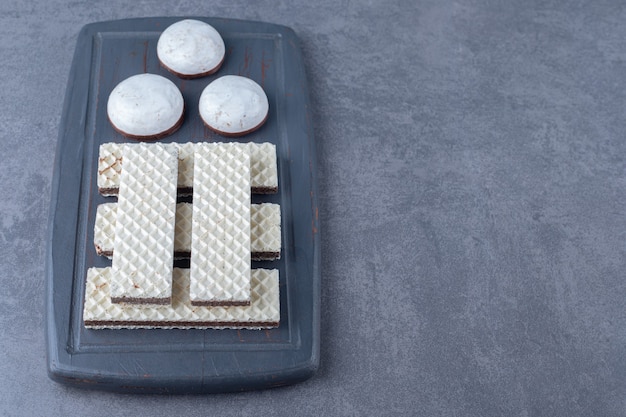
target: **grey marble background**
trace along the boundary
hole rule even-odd
[[[466,416],[626,416],[626,106],[626,6],[620,1],[327,1],[74,1],[0,1],[0,247],[0,416],[218,415],[223,416],[365,415]],[[165,15],[198,15],[259,20],[291,26],[300,37],[308,70],[319,159],[323,267],[321,368],[314,378],[295,386],[267,391],[211,396],[133,396],[69,389],[47,379],[44,338],[44,255],[52,166],[65,88],[77,35],[82,25],[100,20]]]

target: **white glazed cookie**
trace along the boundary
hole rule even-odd
[[[264,124],[268,116],[269,106],[267,97],[261,86],[249,78],[233,75],[226,75],[213,81],[203,90],[199,102],[199,109],[200,115],[206,126],[217,133],[226,136],[241,136],[256,130]]]
[[[164,77],[153,74],[138,74],[125,79],[114,88],[109,97],[107,107],[108,117],[116,131],[128,137],[140,140],[150,140],[159,139],[177,130],[183,122],[184,102],[181,92],[173,82]]]
[[[162,66],[179,77],[188,79],[201,77],[215,73],[219,69],[223,62],[225,54],[225,44],[219,33],[209,24],[196,20],[187,19],[175,23],[166,28],[159,38],[157,45],[157,54]]]

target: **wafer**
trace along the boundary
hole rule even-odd
[[[276,193],[278,189],[278,180],[276,146],[268,142],[260,143],[237,143],[236,146],[246,146],[250,155],[251,191],[255,194],[269,194]],[[100,194],[107,196],[116,196],[119,191],[119,182],[123,164],[123,157],[122,144],[111,142],[100,145],[99,151],[97,184]],[[193,151],[196,143],[188,142],[183,144],[173,143],[163,145],[177,147],[179,152],[178,182],[177,186],[179,195],[191,195],[193,184]]]
[[[121,303],[115,304],[110,301],[111,267],[105,268],[90,268],[87,272],[83,318],[86,327],[94,329],[109,328],[214,328],[218,329],[229,328],[239,328],[256,329],[278,327],[280,320],[279,270],[255,269],[251,271],[251,303],[247,306],[212,307],[191,305],[189,298],[189,269],[173,268],[172,305],[150,306],[139,306]]]
[[[176,187],[178,163],[178,149],[158,143],[152,144],[125,144],[123,148],[125,167],[120,177],[119,198],[117,207],[114,244],[116,249],[112,264],[113,271],[110,291],[112,302],[124,302],[146,304],[163,304],[171,302],[172,277],[176,204]]]
[[[204,143],[196,145],[194,152],[194,183],[191,246],[190,275],[190,297],[192,305],[246,305],[250,303],[250,198],[250,157],[247,148],[230,143]]]
[[[279,205],[270,203],[251,204],[250,244],[251,256],[253,261],[265,260],[269,261],[279,259],[281,254],[281,214]],[[104,203],[97,206],[94,231],[94,244],[97,254],[105,257],[112,258],[114,251],[115,228],[117,203]],[[192,203],[177,203],[176,210],[176,216],[174,250],[174,259],[186,259],[191,256]]]

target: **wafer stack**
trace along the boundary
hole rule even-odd
[[[83,317],[86,328],[269,328],[278,326],[280,317],[278,269],[251,269],[251,260],[275,260],[280,258],[281,248],[280,205],[267,203],[251,204],[251,193],[267,194],[277,192],[278,182],[275,145],[267,143],[208,143],[164,144],[156,143],[120,144],[108,143],[101,145],[98,163],[98,186],[100,193],[106,196],[117,196],[118,201],[101,204],[97,207],[94,228],[94,244],[97,254],[113,259],[110,267],[88,269]],[[174,259],[188,258],[190,268],[174,268]],[[194,201],[177,203],[180,195],[190,196]]]

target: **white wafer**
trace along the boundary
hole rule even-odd
[[[122,166],[122,154],[123,144],[110,142],[100,145],[99,149],[98,170],[97,183],[100,194],[107,196],[117,195],[119,191],[119,185]]]
[[[280,204],[262,203],[260,204],[252,204],[251,209],[251,248],[254,260],[274,260],[280,258],[281,238],[281,224]]]
[[[192,305],[246,305],[250,303],[250,197],[250,157],[247,148],[227,143],[205,143],[196,145],[194,155],[194,197],[192,220],[192,231],[190,273],[190,297]]]
[[[248,147],[250,153],[251,175],[251,184],[253,192],[267,194],[276,192],[278,188],[278,178],[276,152],[276,145],[266,142],[258,144],[250,142],[243,145]]]
[[[235,144],[235,145],[247,147],[250,154],[251,174],[251,184],[252,192],[262,194],[275,193],[278,188],[278,180],[276,150],[276,145],[269,143],[250,143]],[[119,186],[119,180],[122,170],[123,153],[122,144],[110,142],[100,145],[98,165],[98,187],[101,194],[107,196],[117,195]],[[193,187],[193,153],[196,143],[188,142],[183,144],[171,143],[163,146],[173,146],[179,148],[178,190],[179,194],[190,195]]]
[[[171,301],[176,201],[176,186],[178,163],[177,148],[164,146],[158,143],[148,144],[124,144],[124,169],[121,175],[116,220],[114,244],[116,249],[112,264],[111,298],[113,302],[128,302],[144,304],[163,304]]]
[[[280,205],[269,203],[251,204],[251,226],[250,247],[252,260],[275,260],[280,258],[281,248],[281,222]],[[97,206],[94,231],[94,244],[97,254],[112,258],[114,251],[115,228],[117,203],[104,203]],[[178,203],[176,207],[176,218],[174,252],[174,257],[178,259],[191,257],[192,203]]]
[[[171,305],[151,306],[138,306],[124,303],[116,304],[110,302],[110,292],[111,268],[90,268],[87,273],[83,319],[86,327],[94,329],[105,328],[239,328],[256,329],[278,327],[280,320],[279,275],[278,270],[255,269],[251,271],[251,302],[249,306],[209,307],[192,306],[189,299],[189,269],[173,268],[173,288]]]
[[[112,258],[115,238],[115,231],[117,212],[117,203],[105,203],[97,206],[94,227],[94,246],[97,254],[111,258]]]

